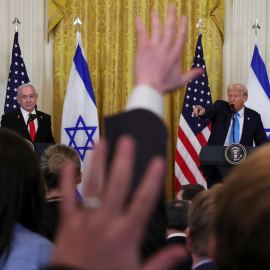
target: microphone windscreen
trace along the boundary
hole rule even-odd
[[[37,118],[36,114],[30,114],[29,117],[28,121],[32,121]]]
[[[235,113],[235,108],[234,104],[230,104],[229,107],[231,113]]]

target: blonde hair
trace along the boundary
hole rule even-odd
[[[64,165],[67,161],[72,161],[74,165],[77,169],[79,174],[81,170],[81,165],[79,156],[77,152],[71,147],[67,146],[63,144],[55,144],[45,149],[41,156],[40,163],[40,167],[43,178],[48,189],[58,188],[59,176],[61,171]]]
[[[200,257],[208,257],[209,253],[208,246],[209,242],[214,235],[214,229],[216,210],[216,203],[220,194],[223,189],[223,184],[215,184],[211,189],[201,191],[200,193],[195,196],[190,207],[188,215],[188,224],[190,231],[190,236],[192,243],[192,252]]]
[[[228,95],[229,91],[233,90],[237,90],[242,92],[243,96],[249,97],[248,96],[248,90],[244,84],[236,83],[231,83],[227,88],[227,93]]]

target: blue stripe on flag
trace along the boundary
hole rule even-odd
[[[74,62],[76,67],[76,69],[82,80],[89,95],[96,107],[96,103],[93,89],[89,71],[87,63],[84,57],[83,57],[81,49],[79,45],[78,44],[74,58]]]
[[[257,78],[269,99],[270,99],[270,87],[266,69],[265,65],[260,55],[258,50],[257,45],[255,45],[254,52],[251,64],[251,66]]]

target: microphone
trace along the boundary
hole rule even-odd
[[[37,117],[36,114],[30,114],[27,122],[27,127],[29,125],[30,121],[34,121]]]
[[[233,114],[235,114],[235,108],[234,104],[230,104],[229,107],[230,112]]]

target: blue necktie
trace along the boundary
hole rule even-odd
[[[235,114],[235,117],[234,130],[235,134],[234,132],[235,143],[239,143],[239,122],[238,118],[239,114],[237,111]],[[231,130],[230,143],[233,143],[233,126]]]

